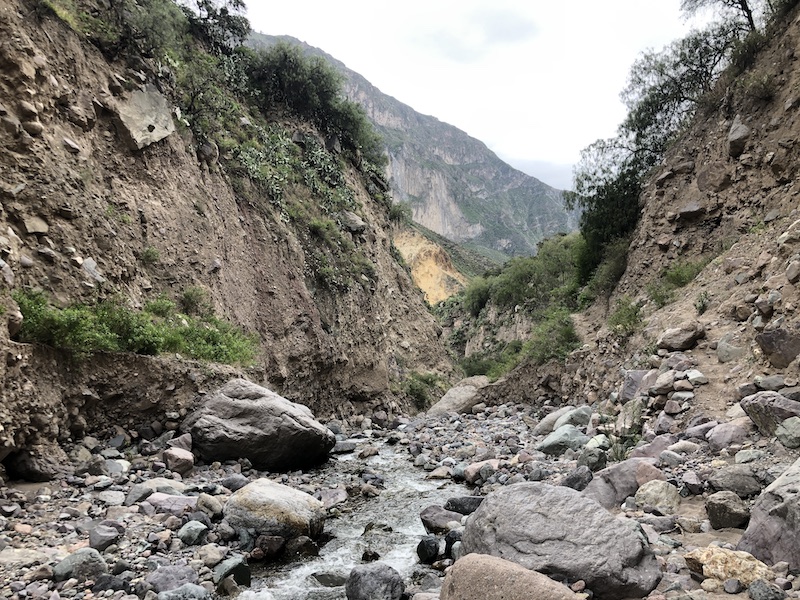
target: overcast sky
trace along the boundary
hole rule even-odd
[[[458,127],[486,144],[509,164],[562,190],[571,187],[571,171],[582,149],[598,139],[613,136],[625,113],[618,94],[624,88],[629,67],[644,49],[659,49],[688,32],[690,26],[679,16],[679,0],[411,0],[393,3],[359,0],[294,0],[290,2],[247,1],[247,14],[254,30],[271,35],[291,35],[334,56],[385,93],[421,112]]]

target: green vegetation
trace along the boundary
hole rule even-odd
[[[402,391],[411,398],[416,408],[420,410],[425,410],[445,391],[445,387],[444,383],[438,375],[431,373],[425,373],[411,372],[405,380],[402,386]]]
[[[160,254],[157,248],[150,246],[146,246],[142,251],[139,257],[139,259],[143,265],[152,265],[158,263],[160,259]]]
[[[582,285],[588,283],[606,255],[608,247],[629,236],[635,227],[640,213],[639,198],[643,182],[662,161],[667,150],[684,131],[699,108],[714,109],[722,102],[735,77],[752,67],[767,38],[765,30],[785,17],[797,0],[783,2],[743,0],[682,0],[681,9],[688,16],[712,8],[717,19],[702,29],[696,30],[658,52],[650,50],[642,54],[631,68],[627,85],[620,95],[629,110],[615,137],[597,141],[583,151],[574,176],[574,189],[565,195],[567,207],[581,207],[580,229],[586,244],[578,259],[579,280]],[[742,93],[753,100],[766,101],[774,96],[773,77],[768,73],[752,73],[738,85]]]
[[[680,261],[671,266],[663,270],[658,280],[652,283],[647,286],[647,293],[650,298],[659,308],[668,304],[673,301],[675,291],[691,282],[710,262],[711,258],[706,258],[696,261]]]
[[[13,296],[25,318],[19,335],[20,341],[42,344],[69,351],[81,359],[97,352],[130,352],[147,355],[174,352],[193,358],[229,364],[249,365],[257,354],[258,342],[254,337],[211,315],[197,316],[177,313],[175,303],[163,297],[148,303],[143,311],[133,310],[119,299],[104,300],[93,305],[75,304],[62,309],[50,306],[42,292],[16,291]]]
[[[627,338],[634,334],[642,325],[641,307],[627,296],[618,300],[614,310],[608,318],[608,324],[612,331],[622,338]]]

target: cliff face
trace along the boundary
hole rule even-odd
[[[347,96],[362,105],[384,139],[388,152],[390,181],[396,200],[410,204],[415,222],[451,240],[468,245],[500,262],[509,256],[535,254],[538,242],[554,233],[574,230],[577,226],[576,215],[565,210],[561,192],[511,167],[502,161],[482,143],[460,130],[433,117],[420,114],[401,102],[383,93],[361,76],[322,51],[287,36],[280,38],[256,33],[252,43],[270,45],[281,39],[299,45],[310,54],[323,56],[345,76]]]
[[[574,319],[587,345],[567,360],[566,367],[551,365],[539,369],[523,366],[486,394],[493,398],[521,397],[532,400],[558,397],[567,400],[607,398],[619,385],[627,368],[647,368],[659,359],[652,356],[658,338],[665,330],[683,325],[698,326],[704,337],[688,355],[699,369],[717,381],[696,404],[708,414],[718,415],[759,377],[778,374],[793,385],[797,380],[800,337],[800,213],[798,209],[800,116],[798,58],[800,51],[800,19],[796,10],[771,32],[769,43],[756,57],[753,66],[718,91],[713,110],[700,111],[693,125],[679,139],[647,183],[640,198],[641,216],[629,249],[628,266],[612,297]],[[604,322],[622,299],[635,302],[641,309],[642,329],[628,341],[618,338]],[[665,272],[687,265],[706,265],[694,280],[665,297],[657,294]]]
[[[386,208],[372,199],[360,172],[346,165],[345,178],[353,194],[358,225],[341,232],[365,260],[346,285],[324,286],[315,272],[315,241],[278,212],[240,192],[248,180],[229,176],[222,161],[198,161],[198,144],[173,116],[168,87],[153,64],[109,64],[97,50],[55,17],[33,18],[30,3],[11,0],[0,5],[0,239],[3,264],[2,299],[9,322],[16,320],[16,307],[10,297],[12,289],[42,289],[61,306],[118,295],[135,307],[162,294],[173,299],[193,287],[204,290],[218,315],[260,336],[261,357],[249,376],[324,414],[347,413],[362,401],[397,411],[404,403],[389,390],[410,371],[438,372],[448,378],[452,369],[439,339],[440,331],[404,269],[393,258]],[[10,341],[5,330],[0,339],[7,358],[0,367],[4,387],[0,431],[7,449],[36,437],[34,426],[18,415],[31,413],[56,415],[44,438],[65,437],[76,424],[80,405],[109,402],[149,399],[148,409],[167,410],[169,406],[185,405],[214,378],[215,369],[172,359],[105,357],[101,363],[70,364],[64,357]],[[280,127],[316,137],[309,125],[283,120]],[[307,202],[316,201],[308,189],[298,185],[286,191]],[[128,378],[124,395],[107,389]],[[141,387],[128,383],[139,378]]]

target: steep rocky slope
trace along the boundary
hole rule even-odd
[[[575,320],[586,344],[567,361],[566,368],[551,364],[542,369],[523,367],[484,393],[489,398],[517,397],[540,402],[607,399],[621,385],[627,369],[647,367],[658,363],[656,341],[665,329],[695,322],[703,336],[689,354],[704,373],[712,374],[712,385],[703,389],[687,418],[700,412],[719,416],[760,378],[772,374],[784,377],[788,385],[794,385],[798,372],[798,261],[797,142],[800,123],[797,100],[800,83],[796,67],[800,38],[796,11],[743,75],[715,92],[719,100],[716,110],[700,112],[695,123],[671,149],[662,167],[654,172],[641,197],[642,215],[630,247],[627,269],[611,298],[599,302]],[[630,300],[642,308],[643,328],[629,340],[618,337],[604,322],[620,301]],[[673,292],[671,298],[658,298],[658,286],[666,270],[685,265],[709,263],[690,284]]]
[[[318,277],[313,236],[252,195],[235,192],[223,162],[198,161],[198,142],[171,114],[169,73],[135,56],[110,65],[100,52],[53,15],[35,16],[33,3],[13,0],[0,5],[0,219],[4,312],[13,330],[18,317],[11,290],[42,289],[61,306],[119,295],[134,308],[162,294],[174,299],[189,289],[204,290],[217,314],[260,336],[262,353],[250,376],[324,414],[352,412],[355,403],[381,404],[391,412],[405,401],[391,392],[410,372],[435,372],[447,378],[452,370],[438,337],[440,333],[419,292],[393,256],[386,209],[370,197],[363,174],[347,164],[345,177],[356,201],[349,228],[340,232],[365,260],[344,285],[325,286]],[[5,448],[0,455],[36,441],[63,438],[86,429],[79,416],[82,405],[95,405],[93,427],[101,426],[112,408],[138,406],[136,419],[147,419],[146,408],[162,412],[184,407],[216,377],[214,368],[173,358],[111,357],[75,364],[56,353],[13,343],[3,327],[2,395],[0,430]],[[319,137],[309,125],[283,119],[278,124],[286,131]],[[314,195],[300,185],[287,192],[312,203]]]
[[[410,203],[414,221],[446,238],[475,248],[498,262],[509,256],[535,254],[538,242],[554,233],[574,230],[577,226],[577,216],[564,208],[561,192],[513,168],[501,160],[482,143],[462,131],[431,116],[420,114],[407,105],[383,93],[364,78],[324,52],[288,36],[272,36],[254,34],[254,44],[273,44],[280,40],[299,45],[308,53],[325,57],[345,78],[348,97],[362,105],[384,139],[389,155],[389,174],[396,201]]]

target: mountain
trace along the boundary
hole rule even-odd
[[[396,201],[409,203],[414,221],[450,240],[469,246],[500,263],[510,256],[535,254],[538,242],[555,233],[573,230],[577,225],[576,215],[564,208],[561,192],[503,162],[486,145],[453,126],[417,112],[407,105],[383,93],[363,77],[323,51],[291,37],[254,34],[251,39],[254,45],[271,45],[280,40],[299,45],[309,54],[323,56],[344,75],[346,93],[350,99],[361,104],[385,141],[389,158],[388,173]]]

